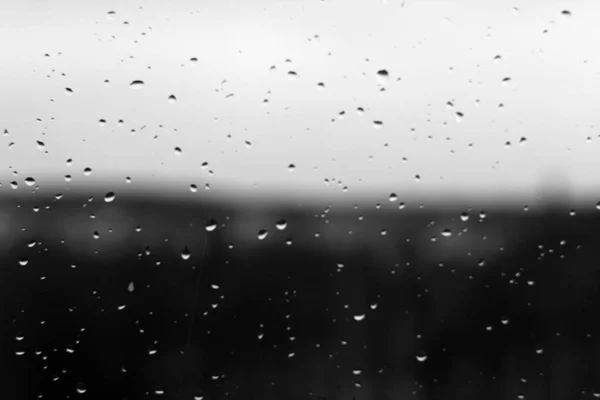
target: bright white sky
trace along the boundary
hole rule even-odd
[[[8,182],[17,181],[21,190],[30,190],[23,181],[31,175],[42,188],[78,187],[100,183],[121,188],[130,175],[132,190],[148,188],[190,195],[189,184],[199,185],[198,195],[309,193],[313,195],[411,194],[514,195],[529,198],[544,184],[568,185],[572,194],[600,196],[600,54],[598,50],[600,3],[596,1],[505,1],[501,0],[415,1],[388,0],[234,1],[87,1],[16,2],[0,13],[0,37],[4,38],[0,61],[0,129],[10,133],[0,137],[0,190],[11,190]],[[132,89],[129,83],[141,79],[145,87]],[[378,78],[377,70],[388,70],[388,80]],[[85,167],[93,169],[90,177],[82,174]],[[66,174],[74,176],[70,184],[63,181]],[[375,120],[384,122],[380,129],[373,126]],[[456,112],[464,114],[458,123]]]

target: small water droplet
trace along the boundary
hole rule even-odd
[[[65,87],[65,91],[66,95],[70,95],[69,96],[73,94],[73,90],[71,88],[67,87],[66,89]]]
[[[456,112],[455,114],[456,118],[456,122],[459,123],[461,123],[464,117],[464,114],[461,112]]]
[[[109,11],[107,14],[107,19],[111,20],[115,18],[116,14],[116,12],[114,11]]]
[[[128,286],[127,290],[130,292],[134,292],[135,290],[134,282],[132,281],[131,281]]]
[[[364,113],[364,109],[362,107],[358,107],[356,111],[358,115],[358,116],[362,116]]]
[[[176,147],[175,146],[174,151],[176,155],[181,155],[182,153],[182,149],[180,147]]]
[[[381,129],[383,126],[383,122],[378,120],[374,120],[376,121],[373,121],[373,124],[374,128],[379,129]]]
[[[27,177],[26,179],[25,177],[25,181],[24,179],[26,185],[30,187],[34,185],[35,183],[35,179],[31,177]]]
[[[208,220],[205,225],[205,230],[209,232],[213,231],[217,228],[217,224],[216,220],[215,220],[211,218],[211,219]]]
[[[366,316],[366,314],[358,314],[360,315],[355,315],[353,316],[354,320],[359,322],[364,320]]]
[[[600,201],[596,203],[596,209],[599,210],[600,210]]]
[[[177,101],[177,99],[175,95],[171,94],[168,98],[168,103],[171,104],[175,104]]]
[[[469,216],[467,212],[463,212],[462,214],[461,212],[460,219],[464,222],[465,222],[469,220]]]
[[[417,355],[416,356],[417,361],[421,362],[425,362],[427,360],[428,356],[424,353],[421,353]]]
[[[567,10],[562,10],[561,12],[561,16],[562,15],[568,18],[569,17],[573,16],[572,15],[571,11]]]
[[[190,187],[190,191],[193,192],[197,192],[198,188],[197,185],[193,184],[191,184]]]
[[[114,201],[116,196],[114,192],[109,192],[105,194],[104,201],[108,203],[109,203]]]
[[[29,261],[28,258],[24,257],[23,257],[19,259],[19,265],[21,266],[25,266],[27,265]]]
[[[395,193],[391,193],[389,196],[389,201],[392,202],[398,201],[397,200],[398,198],[396,194]]]
[[[133,80],[130,84],[130,88],[135,89],[140,89],[144,87],[145,86],[145,82],[141,80]]]
[[[264,240],[268,235],[268,231],[264,229],[260,229],[262,230],[259,230],[257,236],[259,240]]]
[[[361,375],[362,371],[363,370],[357,369],[355,369],[352,371],[353,375],[357,375],[355,376]]]
[[[92,174],[92,169],[88,167],[89,168],[85,168],[83,172],[84,176],[88,177],[89,176]]]
[[[449,229],[444,229],[441,234],[442,234],[443,237],[448,237],[452,236],[452,231]]]
[[[188,260],[191,256],[191,252],[186,246],[181,253],[181,258],[184,260]]]

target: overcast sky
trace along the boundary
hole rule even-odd
[[[0,137],[0,190],[9,190],[11,180],[18,181],[21,190],[30,190],[23,180],[31,176],[41,188],[102,184],[122,188],[128,176],[131,190],[150,188],[189,195],[191,183],[199,186],[198,194],[257,193],[304,193],[330,195],[444,193],[531,196],[544,184],[568,185],[572,193],[600,194],[600,85],[600,54],[597,50],[599,3],[594,1],[402,1],[398,0],[228,1],[84,1],[16,2],[0,12],[0,36],[4,38],[0,61],[0,129],[9,133]]]

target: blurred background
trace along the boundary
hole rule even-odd
[[[0,291],[0,386],[7,399],[248,399],[560,399],[600,397],[600,345],[597,319],[600,303],[600,256],[594,248],[600,240],[600,132],[596,129],[600,56],[594,50],[600,4],[590,1],[377,1],[134,1],[88,4],[59,0],[52,3],[26,2],[0,6],[0,36],[6,38],[0,57]]]

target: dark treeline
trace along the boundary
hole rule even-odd
[[[62,398],[101,399],[220,399],[224,398],[289,399],[325,398],[348,399],[481,399],[543,399],[594,398],[600,396],[600,343],[598,337],[600,213],[570,213],[559,208],[537,213],[498,207],[485,213],[420,209],[284,207],[247,208],[118,199],[112,203],[56,200],[49,208],[23,200],[1,203],[2,220],[0,382],[4,399]]]

